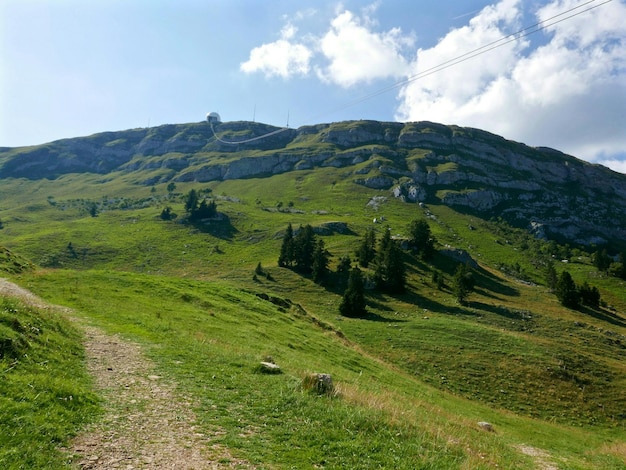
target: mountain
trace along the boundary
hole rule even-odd
[[[393,123],[354,121],[287,129],[247,122],[181,124],[105,133],[29,147],[0,149],[0,275],[63,309],[41,305],[37,311],[6,296],[21,290],[0,278],[0,420],[20,432],[0,432],[0,459],[7,468],[70,468],[61,464],[35,465],[28,458],[68,463],[58,446],[67,449],[85,419],[109,427],[99,443],[111,449],[108,431],[126,427],[148,403],[122,392],[120,407],[89,381],[83,354],[91,329],[80,334],[81,325],[97,326],[119,340],[129,341],[150,359],[150,382],[156,387],[181,391],[170,402],[186,402],[195,409],[197,421],[181,423],[198,436],[207,436],[206,449],[218,465],[257,468],[535,468],[622,469],[626,452],[626,295],[624,198],[625,176],[550,149],[532,148],[479,130],[429,123]],[[342,315],[341,304],[360,271],[365,308],[354,317]],[[136,440],[162,443],[160,413]],[[334,390],[328,397],[308,390],[314,377],[331,376]],[[123,364],[102,362],[107,378],[128,370]],[[114,422],[92,410],[93,397],[115,416]],[[259,363],[276,364],[282,374],[265,374]],[[107,461],[94,447],[86,445],[87,457]],[[78,322],[59,322],[70,307]],[[375,256],[366,267],[361,261],[363,251]],[[64,359],[77,360],[69,369]]]
[[[61,140],[38,146],[0,149],[0,178],[54,179],[72,173],[129,174],[137,184],[150,185],[166,182],[206,182],[269,176],[292,171],[326,167],[345,168],[354,182],[365,187],[384,191],[409,203],[443,204],[460,211],[479,215],[484,218],[500,217],[515,226],[531,230],[536,236],[585,245],[601,245],[626,239],[626,176],[599,165],[590,164],[550,148],[534,148],[476,129],[425,122],[403,123],[367,121],[352,121],[301,127],[297,129],[279,128],[252,122],[228,122],[216,124],[213,129],[206,123],[183,124],[96,134],[91,136]]]

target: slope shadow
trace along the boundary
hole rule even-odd
[[[376,322],[389,323],[403,323],[408,321],[403,319],[398,319],[388,318],[384,316],[378,314],[366,309],[366,315],[359,318],[364,320]],[[368,307],[370,304],[368,301]]]
[[[517,289],[503,283],[501,279],[496,276],[479,265],[471,268],[476,280],[476,288],[481,288],[485,290],[480,294],[490,296],[497,298],[492,294],[488,294],[487,291],[496,294],[513,297],[517,297],[521,294]],[[452,279],[458,266],[462,263],[447,256],[438,253],[433,260],[433,265]]]
[[[607,322],[620,327],[626,327],[626,319],[616,313],[600,307],[596,309],[589,307],[582,306],[578,310],[583,313],[599,320]]]
[[[471,301],[467,303],[472,307],[482,311],[489,312],[502,317],[505,317],[512,320],[525,320],[529,318],[528,313],[520,310],[511,309],[505,306],[500,306],[492,305],[481,302],[473,302]]]
[[[240,232],[232,225],[229,217],[227,215],[220,213],[220,218],[208,219],[196,221],[189,221],[188,223],[198,230],[203,233],[207,233],[217,238],[228,240],[232,240],[235,235]]]

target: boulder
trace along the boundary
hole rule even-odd
[[[302,386],[305,390],[309,390],[318,394],[323,395],[333,395],[335,390],[331,375],[326,373],[312,373],[305,376],[302,381]]]
[[[493,425],[487,422],[482,421],[477,423],[480,429],[484,430],[488,432],[495,432]]]
[[[450,247],[439,251],[440,253],[453,259],[461,263],[466,264],[475,269],[479,267],[478,263],[474,260],[468,252],[462,249],[458,249]]]
[[[281,367],[276,364],[272,362],[263,361],[259,363],[258,371],[265,374],[281,374],[282,372]]]

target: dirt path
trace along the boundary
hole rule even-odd
[[[16,297],[33,306],[46,309],[53,308],[62,311],[85,332],[85,346],[88,370],[94,378],[95,385],[104,398],[105,413],[102,419],[76,438],[68,451],[71,455],[73,463],[80,469],[200,469],[251,468],[246,462],[232,458],[227,449],[211,443],[211,437],[199,432],[195,424],[196,418],[193,412],[193,401],[178,392],[175,382],[156,374],[154,364],[144,356],[139,345],[127,341],[116,335],[110,335],[77,319],[69,309],[49,305],[28,291],[4,279],[0,279],[0,295]]]

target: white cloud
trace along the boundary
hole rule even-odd
[[[550,146],[590,161],[612,162],[612,168],[624,169],[618,163],[624,159],[626,143],[626,30],[623,25],[626,9],[624,0],[607,3],[578,0],[544,0],[542,6],[535,11],[523,11],[531,3],[520,0],[501,0],[477,12],[465,26],[450,30],[434,47],[415,50],[415,36],[396,27],[382,32],[375,17],[380,2],[375,2],[355,13],[339,5],[326,30],[321,33],[299,34],[294,22],[303,22],[318,14],[313,10],[297,14],[287,19],[279,40],[253,49],[247,62],[241,63],[241,70],[247,73],[257,72],[286,79],[295,75],[308,76],[314,74],[325,83],[348,87],[385,78],[408,79],[399,92],[396,119],[403,121],[427,120],[481,128],[530,145]],[[534,14],[545,30],[513,41],[510,35],[523,29],[522,19]],[[467,57],[462,55],[470,51],[485,52]]]
[[[551,146],[588,160],[598,160],[602,154],[607,162],[626,148],[626,33],[622,22],[626,15],[626,6],[618,0],[548,27],[544,43],[532,50],[528,41],[511,43],[427,77],[415,80],[402,89],[397,116],[400,120],[430,120],[482,128],[531,145]],[[432,48],[418,51],[413,65],[412,76],[518,29],[520,1],[504,0],[494,6],[485,8],[464,27],[451,31]],[[573,0],[556,0],[537,11],[538,21],[544,21],[581,3]]]
[[[597,163],[612,169],[614,171],[626,174],[626,158],[622,160],[614,159],[604,160],[600,159],[595,163]]]
[[[338,14],[332,22],[330,30],[321,38],[319,46],[322,53],[329,63],[322,67],[318,68],[318,76],[324,81],[334,83],[346,88],[361,82],[368,82],[381,78],[405,76],[409,70],[408,63],[401,53],[404,49],[413,44],[412,36],[404,36],[399,28],[394,28],[388,31],[380,33],[371,30],[376,25],[366,13],[362,18],[357,17],[351,12],[346,10]]]
[[[285,18],[286,25],[283,29],[279,40],[254,48],[250,53],[250,58],[239,66],[242,71],[248,73],[261,72],[267,77],[277,76],[286,79],[296,75],[305,76],[311,71],[311,62],[317,57],[318,64],[315,68],[317,76],[325,82],[347,87],[381,78],[406,76],[409,71],[408,61],[403,57],[403,51],[414,44],[414,38],[410,35],[404,35],[400,29],[396,28],[383,32],[376,32],[377,23],[371,16],[379,5],[375,3],[362,10],[362,16],[357,16],[350,11],[338,9],[327,32],[319,36],[307,35],[299,43],[297,39],[297,29],[289,18]],[[314,11],[299,12],[293,17],[293,21],[300,21],[313,15]]]
[[[310,60],[313,52],[305,45],[301,43],[292,42],[297,32],[297,28],[289,23],[281,30],[281,38],[274,42],[262,45],[253,49],[248,60],[240,64],[240,68],[243,72],[248,73],[260,72],[269,77],[276,76],[286,79],[296,75],[308,75],[310,68]]]

